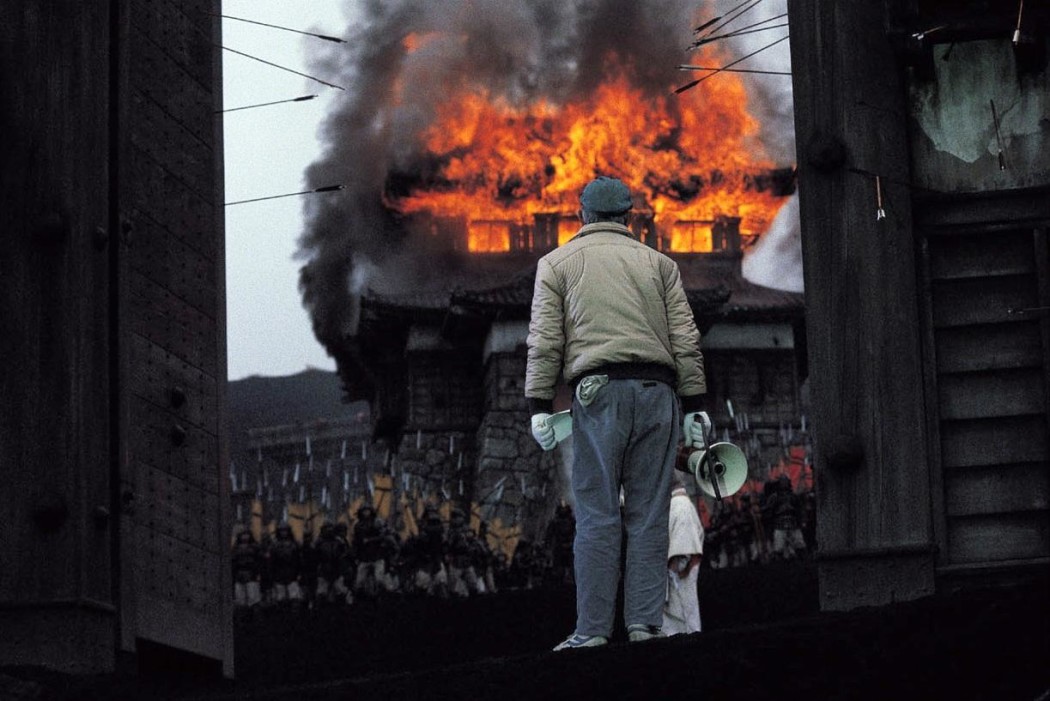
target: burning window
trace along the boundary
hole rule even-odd
[[[477,219],[469,222],[466,227],[466,235],[467,251],[474,253],[493,253],[524,252],[533,251],[535,244],[535,227],[530,224],[521,224],[513,221],[492,219]]]
[[[507,252],[511,250],[511,222],[496,220],[472,220],[468,226],[468,248],[469,252],[494,253]]]
[[[717,217],[711,220],[679,220],[673,224],[670,241],[670,251],[678,253],[696,253],[735,252],[740,250],[740,217]]]
[[[692,220],[677,221],[673,226],[671,238],[671,251],[678,252],[713,252],[712,221]]]

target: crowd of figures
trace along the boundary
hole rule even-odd
[[[300,543],[289,525],[283,524],[257,542],[246,528],[236,536],[232,556],[235,603],[239,606],[319,606],[392,596],[470,597],[505,590],[572,586],[575,519],[570,505],[559,504],[540,542],[519,539],[510,556],[490,546],[485,521],[472,530],[464,510],[452,508],[446,524],[436,506],[427,505],[419,522],[418,534],[403,539],[379,517],[371,505],[359,507],[352,527],[343,522],[323,524],[316,536],[307,531]],[[815,494],[810,488],[796,492],[786,474],[765,482],[762,488],[714,503],[705,534],[705,551],[702,566],[716,569],[808,557],[815,549]]]
[[[766,481],[760,489],[717,503],[706,530],[704,564],[715,569],[765,563],[807,557],[816,550],[816,503],[813,489],[795,491],[788,476],[783,474]]]
[[[471,528],[463,509],[451,508],[447,526],[436,506],[427,506],[420,519],[418,533],[404,540],[379,517],[371,505],[359,507],[352,529],[345,523],[324,523],[315,537],[307,531],[299,543],[289,525],[283,523],[257,543],[249,530],[243,528],[234,539],[232,558],[235,604],[240,607],[261,606],[314,606],[350,604],[358,600],[395,596],[472,597],[504,590],[569,585],[573,582],[572,549],[576,523],[570,506],[559,506],[542,542],[535,543],[519,538],[511,557],[489,546],[486,523],[480,522],[477,531]]]

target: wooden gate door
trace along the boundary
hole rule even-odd
[[[100,672],[114,668],[114,606],[111,558],[109,291],[110,192],[109,13],[106,3],[0,3],[0,204],[4,249],[0,257],[0,568],[0,665],[38,665],[73,673]]]
[[[119,260],[121,375],[119,398],[121,421],[120,489],[121,643],[124,650],[137,650],[142,640],[224,662],[226,674],[232,673],[228,523],[228,491],[223,468],[222,406],[226,379],[221,133],[216,115],[221,90],[217,1],[203,0],[176,3],[129,0],[123,3],[122,99],[123,153],[118,197],[124,220]]]

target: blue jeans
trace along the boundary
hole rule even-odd
[[[680,409],[674,390],[664,383],[646,380],[612,380],[598,391],[592,403],[585,407],[573,399],[573,462],[572,485],[576,506],[577,528],[574,545],[577,603],[576,634],[610,636],[613,626],[620,569],[622,536],[626,532],[625,623],[661,626],[665,596],[670,490],[680,433]],[[621,485],[625,494],[622,518],[619,500]]]

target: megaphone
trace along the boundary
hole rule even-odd
[[[737,492],[747,480],[748,470],[746,457],[742,450],[734,444],[726,442],[719,442],[691,452],[687,459],[688,472],[693,475],[699,488],[706,494],[720,500]]]

